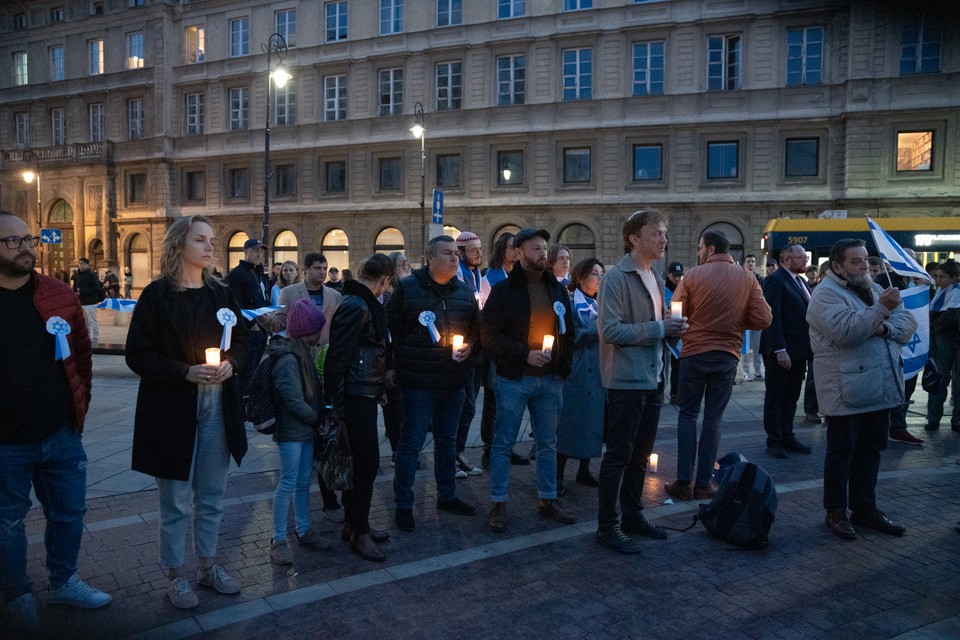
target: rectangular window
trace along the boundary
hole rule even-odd
[[[498,0],[498,19],[504,19],[521,17],[525,15],[525,0]]]
[[[275,121],[276,125],[294,125],[296,122],[296,83],[293,79],[289,79],[283,88],[275,88]]]
[[[563,151],[563,182],[567,184],[578,183],[589,183],[591,180],[591,150],[588,146],[584,148],[565,148]]]
[[[52,108],[50,113],[51,117],[52,143],[55,146],[66,144],[66,129],[65,108]]]
[[[324,121],[334,121],[346,119],[347,79],[345,75],[324,76]]]
[[[394,69],[379,70],[379,112],[379,116],[396,115],[402,114],[403,95],[403,70],[399,68]]]
[[[462,0],[437,0],[437,27],[444,27],[462,25]]]
[[[288,164],[279,164],[274,166],[275,184],[274,195],[279,197],[296,195],[296,165]]]
[[[186,28],[184,41],[185,53],[185,61],[188,63],[198,63],[204,61],[205,39],[205,29],[203,26],[195,25]]]
[[[462,163],[460,154],[438,154],[436,157],[436,184],[438,188],[461,188],[461,165]]]
[[[127,33],[127,63],[126,68],[131,69],[142,68],[144,65],[144,32]]]
[[[247,130],[249,127],[249,90],[245,87],[238,87],[229,89],[229,130],[234,131]]]
[[[17,112],[15,115],[16,139],[16,144],[22,147],[29,146],[30,142],[29,129],[29,112]]]
[[[785,146],[785,177],[818,177],[819,138],[787,138]]]
[[[574,11],[592,8],[592,0],[564,0],[564,11]]]
[[[239,57],[249,55],[249,17],[242,17],[236,19],[230,20],[229,27],[229,48],[231,57]]]
[[[28,74],[28,56],[27,52],[16,52],[13,54],[14,62],[15,77],[14,79],[16,85],[21,86],[28,84],[29,77]]]
[[[96,16],[103,15],[104,9],[104,5],[102,1],[94,0],[90,2],[89,12],[91,16]]]
[[[741,56],[741,35],[719,35],[708,37],[707,87],[710,91],[733,90],[740,90]]]
[[[146,203],[147,199],[146,186],[146,174],[142,173],[132,173],[128,175],[127,204]]]
[[[203,134],[204,130],[204,94],[200,93],[194,94],[186,94],[185,99],[186,123],[186,135],[196,135]]]
[[[14,27],[16,30],[27,29],[27,18],[26,14],[14,14]]]
[[[346,163],[343,161],[333,161],[324,163],[325,186],[324,191],[329,194],[340,194],[345,193],[345,189],[346,183],[345,179],[346,171]]]
[[[897,131],[897,172],[933,172],[934,130],[923,130],[921,131]]]
[[[563,101],[582,100],[592,99],[592,50],[588,48],[572,49],[563,51]]]
[[[55,7],[51,9],[51,23],[57,23],[64,22],[65,16],[64,8],[62,7]]]
[[[200,202],[205,200],[205,173],[202,171],[187,171],[185,174],[185,199],[189,202]]]
[[[524,152],[521,150],[513,150],[509,151],[497,151],[497,186],[522,185],[524,181]]]
[[[128,138],[132,140],[143,138],[144,128],[144,110],[142,97],[127,100]]]
[[[461,108],[462,79],[462,63],[458,62],[446,62],[437,64],[436,73],[437,111],[450,110],[457,110]]]
[[[633,96],[664,95],[664,41],[651,42],[635,43],[633,47]]]
[[[100,103],[89,105],[89,129],[90,135],[89,137],[91,142],[101,142],[104,137],[104,105]]]
[[[292,9],[276,12],[275,16],[276,32],[282,35],[288,47],[296,47],[296,11]]]
[[[497,61],[498,105],[503,106],[524,104],[525,98],[525,55],[512,55],[499,57]]]
[[[326,42],[335,42],[347,39],[348,29],[347,1],[339,1],[325,3],[326,35]]]
[[[909,75],[939,72],[940,52],[942,37],[942,30],[939,24],[927,16],[904,18],[901,34],[900,61],[900,75]]]
[[[104,44],[103,39],[95,39],[88,41],[88,71],[89,75],[99,75],[104,73]]]
[[[738,170],[738,149],[739,143],[735,141],[729,142],[716,142],[708,143],[708,156],[707,179],[735,179],[739,177]]]
[[[243,167],[228,168],[228,178],[229,194],[230,198],[244,199],[249,198],[249,170]]]
[[[786,82],[787,86],[814,85],[821,84],[822,80],[823,48],[823,27],[810,27],[799,29],[792,29],[787,31],[787,61]]]
[[[662,181],[662,145],[658,144],[652,145],[634,145],[633,150],[633,180],[636,182],[653,181]]]
[[[397,191],[401,189],[401,175],[402,167],[401,158],[397,157],[393,158],[379,158],[379,191]]]
[[[56,46],[49,49],[50,65],[50,79],[54,81],[65,80],[65,69],[64,46]]]
[[[380,0],[380,35],[388,35],[402,32],[403,28],[403,0]]]
[[[144,0],[129,0],[128,5],[129,8],[142,7],[144,3]]]

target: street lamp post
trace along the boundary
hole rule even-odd
[[[275,83],[278,89],[283,88],[291,76],[279,63],[276,70],[272,70],[271,55],[275,52],[279,62],[287,56],[287,45],[282,33],[273,33],[266,44],[261,45],[262,50],[267,53],[267,97],[265,125],[264,182],[264,198],[262,236],[261,240],[267,247],[267,253],[264,257],[264,264],[268,264],[269,250],[270,207],[269,203],[270,193],[270,183],[272,176],[270,161],[270,136],[271,86]]]
[[[422,103],[418,101],[415,105],[414,112],[416,123],[410,130],[414,137],[419,139],[421,143],[420,171],[421,185],[419,205],[420,207],[420,217],[422,249],[421,264],[426,264],[426,254],[427,240],[425,206],[425,121]]]
[[[22,175],[25,182],[30,183],[36,182],[37,207],[36,212],[37,233],[38,237],[42,232],[42,210],[40,184],[40,173],[38,167],[36,172],[29,170],[24,171]],[[41,273],[44,273],[43,255],[41,250],[41,255],[39,260]]]

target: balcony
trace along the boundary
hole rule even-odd
[[[113,154],[112,143],[105,141],[99,142],[75,143],[64,145],[4,151],[0,160],[0,168],[7,169],[15,169],[22,165],[65,164],[84,164],[92,162],[111,162]]]

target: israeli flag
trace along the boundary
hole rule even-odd
[[[901,291],[901,298],[904,308],[912,314],[917,322],[917,329],[910,341],[902,347],[902,356],[904,364],[904,379],[909,379],[921,372],[928,360],[930,343],[929,338],[929,287],[925,285],[920,285]]]
[[[896,273],[905,277],[922,279],[932,284],[933,282],[929,275],[917,261],[904,251],[902,247],[875,222],[870,217],[866,217],[873,240],[882,259],[887,262]]]
[[[260,316],[283,308],[283,305],[278,305],[274,306],[266,306],[255,309],[242,309],[241,311],[244,318],[251,321]]]
[[[97,309],[108,309],[126,313],[132,313],[134,308],[136,305],[136,300],[130,299],[111,298],[107,297],[97,305],[90,305]]]

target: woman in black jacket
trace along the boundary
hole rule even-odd
[[[185,576],[185,551],[188,522],[192,514],[194,545],[198,553],[197,583],[225,594],[239,593],[240,583],[214,562],[231,455],[238,465],[248,448],[240,410],[240,398],[234,373],[246,354],[248,332],[232,292],[212,275],[213,231],[208,218],[195,216],[177,220],[168,230],[163,243],[159,277],[143,290],[131,320],[126,347],[126,363],[141,378],[135,417],[132,469],[156,477],[160,506],[160,563],[170,582],[165,594],[176,608],[193,608],[199,599]],[[230,343],[219,365],[205,364],[205,349],[220,347],[226,330],[230,332]]]
[[[341,494],[346,517],[343,533],[349,536],[351,549],[362,558],[373,561],[384,561],[385,556],[375,543],[387,540],[388,534],[383,531],[370,531],[369,514],[374,482],[379,464],[379,440],[377,430],[377,414],[378,400],[384,392],[384,374],[386,370],[387,317],[378,298],[389,290],[395,269],[393,263],[386,255],[376,254],[363,263],[357,280],[344,281],[343,298],[331,321],[330,341],[324,367],[324,387],[331,405],[345,425],[353,460],[352,489]]]

